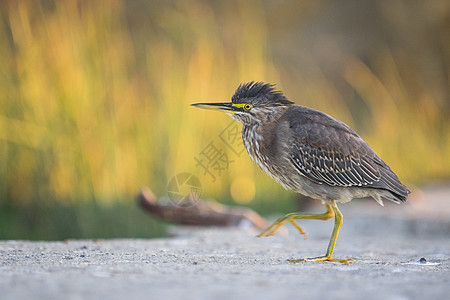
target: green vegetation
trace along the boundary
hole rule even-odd
[[[160,237],[165,235],[165,225],[155,220],[150,218],[133,203],[122,203],[117,201],[113,204],[100,205],[91,200],[67,205],[56,202],[43,205],[38,200],[29,205],[14,205],[0,204],[0,238],[5,239],[28,239],[35,240],[74,239],[79,238],[98,239],[128,237],[133,238],[145,238]]]
[[[228,100],[240,82],[253,80],[277,83],[287,96],[298,103],[322,110],[344,121],[359,131],[409,186],[450,178],[450,134],[448,81],[439,85],[441,78],[449,78],[450,62],[449,26],[437,26],[436,37],[423,33],[425,55],[428,43],[438,55],[428,56],[408,51],[410,45],[392,45],[387,41],[362,57],[343,57],[338,79],[331,78],[323,67],[294,46],[282,46],[282,37],[289,39],[302,29],[302,21],[313,17],[332,2],[286,1],[275,8],[261,1],[2,1],[0,8],[0,239],[20,238],[37,239],[130,237],[161,236],[164,226],[141,213],[132,200],[141,187],[148,186],[158,195],[167,195],[167,183],[178,173],[190,172],[202,181],[203,197],[211,197],[225,203],[247,205],[264,214],[290,208],[294,195],[285,191],[253,165],[245,153],[238,155],[221,141],[220,134],[231,122],[225,116],[192,109],[188,105],[193,102]],[[195,160],[211,141],[232,161],[221,172],[214,168],[215,181]],[[387,7],[394,4],[380,4],[381,14],[392,28],[392,39],[402,35],[402,18],[394,18],[403,8]],[[231,187],[253,191],[241,199],[231,192]],[[427,18],[415,19],[415,26],[428,27]],[[289,56],[283,47],[297,53]],[[426,63],[417,63],[418,58],[427,59]],[[296,65],[300,57],[307,63]]]

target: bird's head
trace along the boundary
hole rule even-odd
[[[276,90],[274,85],[261,82],[248,82],[240,85],[232,97],[231,102],[221,103],[197,103],[191,105],[199,108],[222,111],[226,113],[236,120],[240,122],[244,125],[249,125],[268,122],[277,116],[281,112],[285,110],[294,103],[288,100],[281,91]]]

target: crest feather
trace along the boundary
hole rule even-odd
[[[249,102],[270,105],[290,105],[295,104],[286,98],[282,92],[276,89],[274,84],[271,84],[262,82],[258,82],[250,81],[252,82],[244,83],[240,84],[232,98],[232,103],[242,103],[250,99],[254,100]]]

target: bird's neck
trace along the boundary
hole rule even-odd
[[[250,157],[257,165],[260,160],[258,156],[263,139],[262,132],[263,129],[261,125],[257,123],[250,125],[244,125],[242,129],[242,137],[245,149],[246,149]]]

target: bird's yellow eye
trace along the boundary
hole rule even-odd
[[[245,104],[243,107],[244,111],[247,111],[251,109],[252,107],[252,105],[250,104]]]

